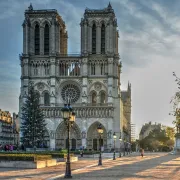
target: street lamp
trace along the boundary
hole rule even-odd
[[[117,137],[114,131],[113,135],[114,143],[114,149],[113,160],[116,160],[115,155],[115,145],[116,137]]]
[[[102,125],[100,123],[97,129],[99,136],[99,149],[100,147],[99,152],[99,160],[98,164],[99,166],[102,165],[102,161],[101,150],[101,136],[103,133]]]
[[[67,127],[68,133],[68,141],[67,145],[68,151],[66,165],[66,169],[64,178],[72,178],[71,173],[70,158],[70,126],[72,126],[75,121],[75,113],[73,111],[72,106],[71,108],[70,104],[65,104],[63,108],[61,109],[61,113],[65,123]]]
[[[124,137],[124,157],[125,155],[125,149],[126,143],[125,145],[126,141]]]
[[[121,159],[121,139],[122,141],[121,137],[121,133],[119,139],[120,143],[120,147],[119,152],[119,156]]]

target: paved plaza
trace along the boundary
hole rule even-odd
[[[160,179],[175,180],[180,180],[180,156],[176,155],[172,155],[163,153],[156,154],[152,153],[150,154],[146,154],[143,158],[139,156],[133,155],[127,157],[117,158],[116,160],[108,159],[103,159],[103,166],[97,166],[97,159],[81,159],[77,162],[73,162],[71,168],[72,166],[72,172],[73,180],[116,180],[143,180],[141,179],[150,180]],[[65,165],[61,165],[53,167],[40,169],[26,170],[15,170],[0,168],[0,179],[17,180],[59,180],[64,178]]]

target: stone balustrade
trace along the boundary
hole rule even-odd
[[[114,107],[110,106],[87,106],[83,107],[84,106],[80,107],[73,107],[75,113],[77,118],[85,117],[89,118],[93,117],[97,118],[101,117],[102,118],[113,117],[114,109]],[[62,117],[61,114],[61,109],[63,106],[59,107],[41,107],[46,118],[55,117]]]

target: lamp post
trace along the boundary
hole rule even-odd
[[[121,135],[120,133],[119,142],[120,140],[120,145],[119,154],[119,158],[121,158],[121,142],[122,138],[121,140]]]
[[[98,164],[99,166],[102,165],[102,161],[101,150],[101,136],[103,133],[102,125],[100,123],[97,129],[99,136],[99,160]]]
[[[71,173],[70,158],[70,128],[75,121],[75,113],[73,111],[72,106],[71,108],[70,104],[65,104],[63,108],[61,110],[62,116],[67,127],[68,133],[68,141],[67,145],[68,147],[68,151],[66,165],[66,169],[64,178],[72,178]]]
[[[125,145],[126,141],[124,137],[124,157],[125,155],[125,149],[126,143]]]
[[[114,131],[113,135],[114,143],[114,147],[113,160],[116,160],[115,155],[115,145],[116,137],[117,137]]]

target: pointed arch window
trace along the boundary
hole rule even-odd
[[[38,74],[38,65],[36,63],[34,66],[34,76],[37,76]]]
[[[48,24],[46,24],[44,30],[44,53],[45,55],[49,54],[49,28]]]
[[[46,64],[45,63],[44,68],[45,75],[49,75],[49,66],[50,65]]]
[[[93,63],[91,63],[91,75],[95,75],[95,64]]]
[[[40,29],[38,24],[36,24],[35,29],[35,55],[39,55],[40,53]]]
[[[97,102],[97,96],[95,92],[93,92],[92,95],[92,104],[96,104]]]
[[[100,95],[100,103],[103,104],[106,102],[106,97],[105,92],[101,92]]]
[[[49,106],[50,104],[50,99],[49,94],[50,93],[46,92],[44,94],[44,104],[45,106]]]
[[[105,54],[105,27],[104,22],[101,27],[101,54]]]
[[[96,54],[96,26],[97,25],[93,24],[92,29],[92,54]]]

